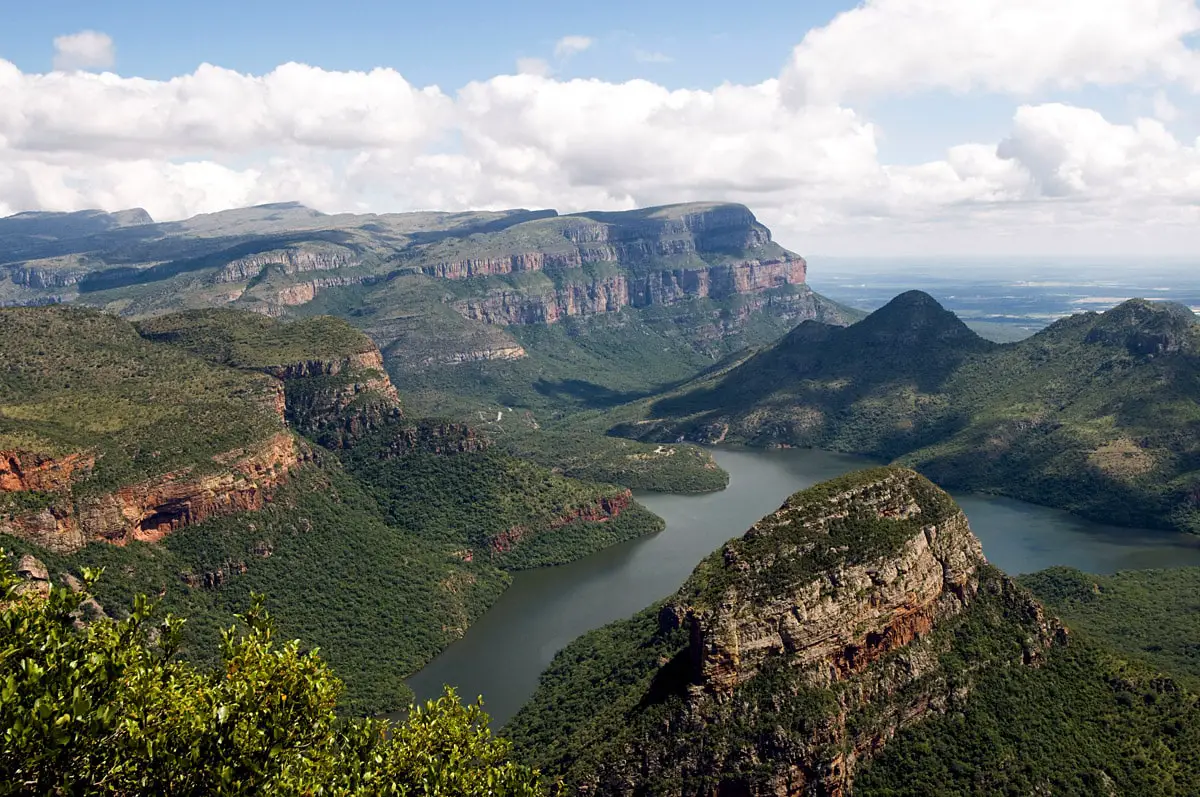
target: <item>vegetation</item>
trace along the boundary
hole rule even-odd
[[[910,291],[851,327],[837,328],[811,322],[800,325],[778,344],[661,397],[614,411],[615,433],[641,440],[728,440],[760,445],[790,444],[861,453],[909,464],[945,486],[1005,494],[1116,523],[1200,531],[1200,328],[1187,308],[1135,299],[1103,314],[1085,313],[1061,320],[1026,340],[1001,346],[982,340],[927,295]]]
[[[242,616],[242,631],[232,626],[222,633],[219,668],[197,668],[175,656],[184,621],[168,615],[155,625],[153,606],[140,596],[125,620],[98,619],[77,630],[74,621],[87,594],[56,587],[46,596],[25,592],[0,552],[0,789],[3,793],[208,794],[319,794],[538,795],[546,791],[537,773],[508,762],[508,743],[492,737],[480,705],[463,706],[452,692],[413,710],[405,723],[339,721],[335,711],[341,685],[314,651],[303,652],[298,641],[279,644],[272,620],[257,597]],[[84,585],[94,583],[94,573],[87,572]]]
[[[996,668],[983,674],[963,709],[916,724],[896,735],[856,777],[854,793],[861,797],[925,797],[929,795],[1095,795],[1099,794],[1184,795],[1200,791],[1200,712],[1196,697],[1173,682],[1144,669],[1127,665],[1092,643],[1076,640],[1065,648],[1053,650],[1041,666]]]
[[[258,370],[312,361],[339,361],[353,354],[368,353],[376,349],[370,338],[344,320],[326,316],[283,322],[246,310],[207,309],[189,311],[150,318],[137,323],[137,329],[144,338],[178,347],[211,361],[249,370]]]
[[[602,436],[588,429],[577,431],[536,429],[511,432],[498,437],[499,444],[513,455],[562,472],[565,476],[586,481],[617,484],[636,490],[678,493],[698,493],[722,490],[728,485],[729,475],[718,466],[710,453],[694,445],[651,445],[625,439]]]
[[[76,492],[94,493],[184,468],[197,472],[218,468],[212,457],[264,439],[283,429],[282,421],[271,410],[270,398],[274,389],[270,378],[220,367],[143,340],[128,322],[92,310],[58,306],[53,307],[0,309],[0,450],[16,450],[54,457],[82,451],[95,457],[92,473],[80,472]]]
[[[454,555],[454,545],[437,543],[389,524],[371,497],[326,454],[320,466],[303,468],[260,511],[212,519],[177,531],[155,544],[133,542],[122,548],[98,542],[69,557],[58,556],[9,537],[4,546],[42,558],[53,572],[78,573],[82,567],[105,568],[109,575],[95,590],[104,607],[122,607],[139,593],[159,594],[164,609],[190,618],[181,636],[182,653],[193,660],[208,665],[220,632],[254,592],[265,594],[284,634],[317,645],[346,681],[343,709],[352,714],[372,714],[402,707],[410,694],[403,681],[455,639],[503,592],[509,577],[484,561],[466,562]]]
[[[392,523],[429,540],[463,549],[463,554],[507,568],[523,568],[565,563],[614,543],[662,529],[662,521],[635,503],[619,488],[570,480],[545,468],[495,450],[458,453],[433,453],[417,451],[398,458],[383,457],[377,447],[362,443],[345,456],[350,470],[371,490]]]
[[[1125,657],[1136,659],[1159,671],[1167,673],[1193,691],[1200,689],[1200,568],[1130,571],[1104,576],[1085,573],[1071,568],[1058,567],[1021,577],[1021,581],[1070,625]]]

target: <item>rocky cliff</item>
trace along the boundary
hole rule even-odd
[[[574,681],[573,666],[556,662],[531,706],[515,720],[513,732],[519,746],[537,730],[539,701],[551,699],[555,688],[584,690],[574,706],[587,702],[589,690],[607,690],[597,717],[558,715],[583,741],[584,747],[534,758],[585,794],[740,795],[844,795],[850,793],[857,764],[882,748],[899,729],[965,704],[977,674],[991,667],[1036,666],[1050,646],[1066,642],[1065,630],[1027,594],[986,562],[964,516],[948,496],[912,470],[881,468],[850,475],[800,493],[702,563],[682,589],[645,620],[631,621],[606,633],[627,641],[587,665],[586,679],[624,684],[588,687]],[[979,629],[1004,643],[979,646]],[[568,647],[564,661],[585,660]]]
[[[0,512],[0,532],[17,536],[58,553],[70,553],[96,540],[122,545],[132,540],[157,541],[174,530],[212,517],[261,508],[273,488],[286,479],[289,472],[307,458],[308,452],[290,433],[281,432],[267,440],[220,454],[201,467],[183,469],[95,494],[71,495],[71,477],[82,472],[70,464],[88,461],[86,455],[70,455],[58,461],[36,456],[41,469],[33,472],[34,479],[10,478],[0,483],[0,495],[19,500],[21,491],[40,491],[34,498],[45,505],[27,509],[16,501]],[[31,457],[23,452],[0,452],[0,460],[12,464]],[[54,479],[38,478],[52,473]]]
[[[293,321],[272,320],[243,310],[204,310],[165,315],[138,324],[141,334],[153,341],[179,347],[212,362],[267,374],[283,382],[283,409],[287,422],[298,431],[330,448],[343,448],[371,432],[389,424],[402,417],[400,398],[386,371],[380,350],[367,336],[344,321],[326,316]]]
[[[539,293],[508,290],[502,287],[488,291],[486,296],[455,301],[454,307],[467,318],[494,324],[521,324],[552,323],[564,317],[616,312],[626,307],[638,308],[671,305],[697,298],[723,299],[739,294],[758,294],[768,289],[805,284],[806,263],[802,258],[787,257],[768,261],[750,260],[727,265],[661,270],[642,276],[620,273],[607,276],[581,277]]]

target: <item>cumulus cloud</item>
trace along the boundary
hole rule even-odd
[[[545,76],[549,76],[553,71],[548,62],[544,59],[533,57],[522,57],[517,59],[516,65],[518,74],[526,75]]]
[[[1200,87],[1200,62],[1185,40],[1200,30],[1200,11],[1193,0],[929,0],[870,0],[838,16],[826,26],[809,31],[795,49],[783,78],[788,99],[796,104],[840,102],[876,93],[909,92],[934,87],[963,92],[975,89],[1025,95],[1044,88],[1075,88],[1086,84],[1117,85],[1146,77],[1181,82],[1192,88]]]
[[[1071,33],[1025,42],[1020,36],[1049,23],[1043,5],[1017,0],[935,4],[930,0],[871,0],[806,37],[782,76],[753,85],[725,84],[710,90],[669,89],[650,81],[556,80],[544,59],[522,59],[517,73],[470,83],[454,92],[413,85],[392,69],[342,73],[290,62],[259,76],[208,65],[166,81],[73,71],[28,74],[0,59],[0,210],[146,207],[159,220],[235,206],[293,199],[326,211],[552,207],[565,211],[609,209],[700,199],[746,202],[786,245],[800,250],[979,251],[982,245],[1040,248],[1054,236],[1096,246],[1102,232],[1170,229],[1180,247],[1200,245],[1200,151],[1165,128],[1167,94],[1154,103],[1156,117],[1120,124],[1091,109],[1049,102],[1016,106],[1009,132],[998,140],[962,142],[929,162],[895,164],[880,160],[880,129],[848,104],[857,94],[934,86],[1016,92],[1053,85],[1170,78],[1186,82],[1191,55],[1181,38],[1195,25],[1184,5],[1168,0],[1140,0],[1145,17],[1121,16],[1124,0],[1098,5]],[[933,17],[951,24],[936,42],[920,38]],[[1108,32],[1123,25],[1127,41],[1119,47]],[[1044,5],[1072,9],[1073,0]]]
[[[570,35],[560,38],[556,43],[554,49],[554,54],[557,59],[565,59],[587,50],[593,46],[595,40],[590,37],[579,35]]]
[[[85,30],[78,33],[56,37],[53,42],[55,51],[53,65],[55,70],[68,70],[102,68],[110,68],[115,62],[115,49],[111,37],[103,33],[90,30]]]

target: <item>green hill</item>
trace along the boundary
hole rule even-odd
[[[61,583],[91,565],[108,568],[97,596],[115,612],[139,592],[158,596],[165,608],[188,617],[184,652],[195,657],[217,650],[217,635],[254,590],[265,594],[283,632],[319,646],[347,681],[346,709],[366,714],[401,707],[409,696],[402,681],[456,638],[499,596],[509,581],[506,570],[567,562],[610,544],[661,529],[662,521],[637,504],[623,486],[578,481],[508,454],[475,429],[450,421],[406,417],[372,340],[343,321],[327,317],[284,322],[233,310],[188,311],[133,324],[91,309],[56,306],[0,310],[5,355],[0,410],[0,540],[7,549],[37,557]]]
[[[678,592],[634,617],[588,633],[557,654],[533,698],[506,728],[518,756],[582,792],[612,795],[775,794],[927,795],[932,794],[1188,794],[1200,787],[1200,705],[1186,688],[1142,665],[1128,663],[1099,639],[1068,632],[1022,588],[985,562],[962,514],[950,498],[911,470],[881,468],[848,475],[794,495],[778,510],[707,558]]]
[[[1200,531],[1200,328],[1189,310],[1175,305],[1132,300],[1105,313],[1084,313],[1061,320],[1024,341],[1001,345],[982,340],[925,294],[905,293],[864,320],[843,329],[806,321],[773,346],[662,396],[614,412],[615,433],[643,440],[737,441],[758,445],[798,445],[863,453],[911,465],[945,486],[1006,494],[1122,524]]]

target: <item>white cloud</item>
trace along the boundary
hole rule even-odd
[[[560,38],[556,43],[554,49],[554,54],[557,59],[565,59],[582,52],[586,51],[594,45],[594,40],[590,37],[579,35],[570,35]]]
[[[1200,8],[1191,0],[891,0],[869,0],[837,16],[828,25],[809,31],[794,51],[784,77],[786,94],[794,104],[840,102],[865,95],[942,88],[963,92],[975,89],[1025,95],[1044,88],[1073,88],[1087,84],[1118,85],[1142,78],[1182,81],[1191,88],[1200,87],[1200,64],[1184,39],[1200,30]]]
[[[517,73],[470,83],[453,94],[412,85],[393,69],[341,73],[290,62],[258,76],[207,65],[167,81],[74,71],[31,75],[0,59],[0,211],[144,206],[159,220],[268,201],[298,200],[325,211],[553,207],[566,211],[712,199],[746,202],[786,245],[802,251],[898,252],[1048,250],[1058,247],[1200,246],[1200,150],[1166,130],[1168,96],[1155,97],[1155,118],[1121,125],[1090,109],[1049,102],[1017,106],[1007,135],[951,146],[940,158],[914,165],[881,162],[875,123],[832,100],[877,90],[894,92],[936,85],[1009,91],[1086,82],[1186,78],[1191,51],[1171,49],[1191,22],[1177,2],[1142,0],[1145,18],[1119,15],[1125,0],[1088,6],[1096,11],[1067,44],[1031,36],[1035,16],[1049,26],[1042,5],[1010,0],[974,25],[965,7],[981,14],[991,0],[940,4],[945,53],[921,51],[933,0],[909,0],[907,22],[898,0],[874,0],[807,37],[781,78],[704,90],[671,90],[650,81],[556,80],[543,59],[521,59]],[[1123,46],[1099,34],[1118,23],[1127,27]],[[962,60],[963,83],[943,69],[956,58]],[[1009,53],[985,43],[1006,40]],[[1075,1],[1044,2],[1061,10]]]
[[[674,61],[674,58],[664,53],[657,51],[651,51],[636,49],[633,54],[636,61],[643,63],[670,63]]]
[[[70,70],[112,67],[115,62],[115,49],[111,37],[103,33],[90,30],[85,30],[74,34],[59,36],[54,39],[55,54],[53,64],[55,70]]]
[[[1178,119],[1180,115],[1179,109],[1171,102],[1165,91],[1159,89],[1154,95],[1152,99],[1152,105],[1155,118],[1165,123],[1169,123]]]

